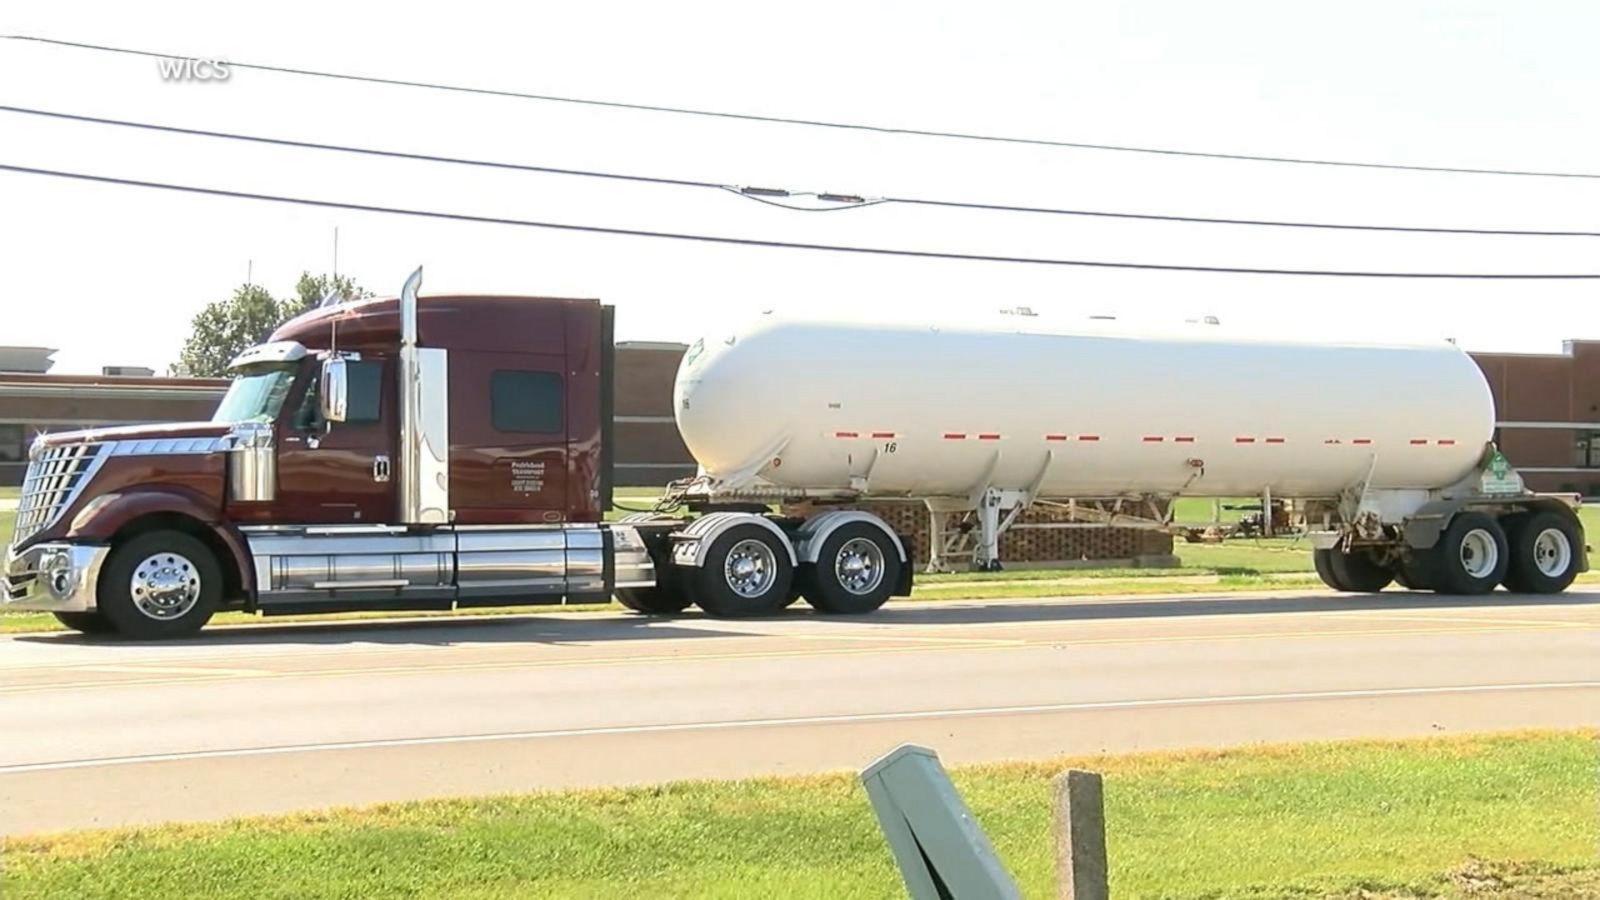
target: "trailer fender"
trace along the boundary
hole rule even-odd
[[[730,512],[719,512],[705,515],[691,521],[683,528],[670,534],[673,541],[673,563],[678,566],[701,567],[711,547],[720,536],[732,528],[743,525],[754,525],[766,529],[775,536],[787,553],[790,565],[797,564],[795,549],[787,534],[775,523],[766,517],[752,513]]]
[[[854,510],[837,510],[823,513],[807,520],[800,528],[797,537],[797,551],[799,563],[816,563],[822,547],[832,533],[844,525],[858,522],[872,525],[887,535],[892,542],[902,563],[908,562],[907,552],[899,535],[881,518],[866,512]]]
[[[1402,528],[1405,541],[1411,549],[1422,550],[1432,548],[1438,541],[1443,532],[1448,528],[1455,515],[1463,509],[1464,503],[1458,500],[1437,500],[1426,503],[1404,521]]]
[[[218,518],[213,507],[199,494],[174,486],[165,486],[102,494],[92,499],[75,516],[66,535],[67,540],[98,543],[109,542],[123,529],[137,520],[154,515],[171,515],[193,520],[227,553],[218,555],[221,565],[232,564],[239,579],[239,586],[247,607],[252,604],[255,596],[254,568],[242,537],[232,524]]]

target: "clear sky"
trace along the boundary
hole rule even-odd
[[[1599,4],[1379,0],[1317,5],[1265,2],[810,2],[785,6],[742,3],[456,3],[10,3],[0,10],[0,31],[154,49],[179,54],[648,103],[1104,143],[1438,165],[1600,171]],[[762,309],[930,318],[1026,305],[1048,315],[1167,319],[1213,314],[1229,325],[1295,334],[1456,340],[1468,348],[1555,352],[1564,338],[1600,338],[1598,282],[1416,282],[1084,270],[735,248],[410,219],[162,193],[0,172],[0,343],[60,347],[56,372],[171,363],[196,311],[246,279],[286,293],[300,271],[331,268],[333,228],[340,231],[339,269],[380,293],[394,293],[413,266],[426,265],[425,290],[597,296],[617,305],[620,339],[680,340]],[[0,40],[0,104],[412,151],[776,187],[1160,213],[1417,225],[1600,230],[1600,181],[1334,169],[1004,145],[758,124],[334,82],[236,69],[226,83],[163,82],[155,61]],[[1187,225],[889,207],[822,213],[789,212],[717,193],[229,144],[0,113],[0,161],[151,180],[517,218],[818,242],[1126,261],[1299,268],[1600,272],[1600,239],[1398,235]]]

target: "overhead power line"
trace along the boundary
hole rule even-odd
[[[167,183],[0,163],[0,171],[203,195],[442,220],[624,236],[722,244],[739,246],[982,262],[1138,270],[1265,275],[1365,278],[1496,280],[1600,280],[1600,274],[1512,273],[1451,273],[1283,269],[1143,263],[982,254],[794,242],[530,220],[335,201]]]
[[[1081,142],[947,130],[856,123],[567,96],[330,71],[227,60],[232,68],[364,83],[558,103],[702,117],[885,134],[1154,155],[1283,164],[1462,174],[1587,179],[1600,179],[1600,173],[1390,163],[1187,150],[1103,143]],[[27,35],[0,35],[7,39],[86,50],[163,59],[184,58],[178,55],[136,48],[121,47]]]
[[[997,212],[1107,218],[1175,223],[1385,232],[1537,237],[1600,237],[1600,231],[1410,226],[1235,218],[1108,211],[895,196],[873,197],[736,186],[728,183],[558,167],[364,147],[177,126],[0,104],[0,111],[91,124],[292,148],[335,152],[443,164],[728,191],[750,199],[791,210],[810,212],[844,210],[884,204],[896,204]],[[822,207],[794,206],[768,198],[807,196],[845,205]]]

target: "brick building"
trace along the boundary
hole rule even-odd
[[[1600,496],[1600,341],[1566,341],[1560,354],[1472,353],[1485,374],[1493,392],[1497,414],[1496,442],[1534,490],[1579,492],[1591,497]]]

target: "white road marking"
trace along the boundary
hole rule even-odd
[[[766,727],[823,725],[1080,711],[1186,707],[1311,700],[1376,698],[1452,694],[1481,694],[1525,691],[1600,689],[1600,681],[1583,681],[1317,691],[1025,705],[700,722],[598,727],[469,735],[385,739],[166,753],[0,766],[0,775],[165,762],[280,755],[299,753],[579,737],[726,730]]]

